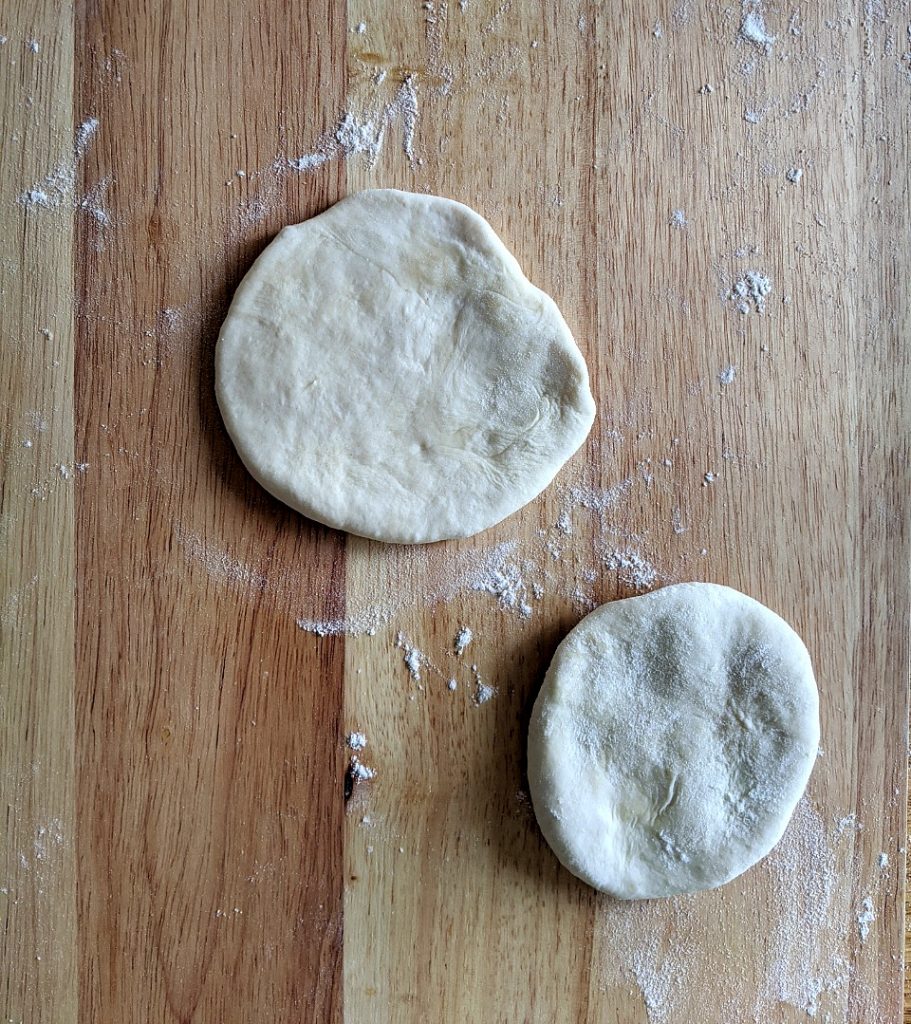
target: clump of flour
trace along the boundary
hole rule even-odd
[[[462,626],[459,630],[454,639],[453,645],[453,649],[456,656],[461,656],[473,640],[473,632],[468,626]]]
[[[867,941],[871,926],[876,920],[877,916],[871,896],[867,896],[862,899],[861,904],[856,917],[858,932],[862,943]]]
[[[471,666],[475,681],[475,689],[474,702],[476,706],[483,705],[495,697],[497,693],[497,689],[484,681],[479,670],[477,664]]]
[[[358,782],[368,781],[376,777],[376,770],[362,763],[356,755],[353,755],[349,763],[349,773],[353,781]]]
[[[399,649],[403,651],[403,660],[407,668],[412,679],[418,682],[421,680],[421,671],[422,667],[428,664],[426,657],[420,650],[408,642],[400,631],[395,638],[395,646]]]
[[[367,739],[365,734],[357,731],[352,731],[348,736],[346,741],[349,748],[355,751],[362,751],[367,745]]]
[[[376,607],[369,607],[358,613],[342,618],[323,620],[300,618],[296,620],[297,627],[302,630],[320,637],[345,636],[358,636],[363,635],[374,636],[379,628],[388,621],[389,615],[384,609]]]
[[[727,296],[728,300],[736,303],[738,311],[742,314],[747,314],[753,310],[760,314],[765,313],[765,303],[772,290],[772,282],[769,277],[759,271],[751,270],[745,273],[733,286]]]
[[[743,5],[743,15],[740,28],[740,35],[743,40],[755,46],[767,55],[771,53],[776,37],[768,32],[765,24],[764,15],[760,4],[744,0]]]

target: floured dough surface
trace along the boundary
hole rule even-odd
[[[515,260],[484,219],[464,205],[446,199],[391,190],[367,190],[345,199],[318,217],[283,230],[265,250],[240,285],[220,334],[215,358],[218,402],[229,432],[247,468],[267,490],[314,520],[361,535],[393,542],[424,542],[471,535],[500,521],[537,495],[583,442],[595,417],[586,364],[553,300],[526,280]]]
[[[535,705],[529,731],[529,778],[536,817],[547,840],[567,869],[595,887],[621,898],[651,898],[717,887],[735,877],[766,855],[778,842],[804,790],[819,750],[818,695],[808,651],[788,624],[765,606],[729,587],[689,582],[599,607],[570,632],[556,652]]]

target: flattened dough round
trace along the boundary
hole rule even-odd
[[[471,535],[500,521],[541,492],[588,435],[595,413],[585,361],[554,301],[527,281],[515,260],[484,219],[464,205],[447,199],[392,190],[367,190],[345,199],[318,217],[283,230],[266,249],[240,284],[220,334],[216,355],[216,385],[219,404],[230,435],[250,473],[271,493],[314,520],[361,535],[391,542],[425,542]]]
[[[529,734],[529,779],[535,812],[543,834],[565,867],[591,885],[621,898],[652,898],[712,888],[731,880],[767,854],[780,839],[803,792],[819,750],[818,694],[807,649],[792,628],[771,610],[736,590],[711,584],[685,583],[601,606],[575,627],[559,646],[534,707]]]

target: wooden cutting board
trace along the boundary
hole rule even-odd
[[[3,396],[0,507],[0,760],[5,812],[0,838],[1,1020],[28,1021],[670,1022],[896,1021],[901,1009],[908,686],[908,140],[911,91],[907,10],[900,4],[524,4],[513,1],[258,3],[8,0],[0,11],[0,309]],[[467,201],[490,220],[534,282],[555,296],[587,357],[600,414],[588,443],[543,495],[500,526],[468,541],[415,548],[382,546],[316,526],[272,500],[246,474],[224,432],[213,396],[213,345],[234,286],[275,232],[368,185],[428,191]],[[686,578],[729,583],[770,605],[801,631],[815,660],[822,698],[822,751],[807,794],[779,850],[724,889],[684,899],[623,904],[595,894],[561,869],[538,834],[525,790],[524,749],[528,712],[555,645],[592,605]],[[377,773],[344,800],[349,731],[366,735],[361,761]],[[452,651],[460,626],[474,634],[462,657]],[[420,680],[408,672],[405,644],[418,652]]]

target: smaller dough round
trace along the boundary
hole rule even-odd
[[[595,412],[585,361],[553,299],[531,284],[488,223],[470,208],[449,199],[388,189],[363,191],[345,199],[314,219],[284,229],[266,249],[240,284],[221,331],[216,352],[216,391],[226,426],[248,470],[269,492],[307,516],[334,527],[383,541],[413,543],[469,536],[499,522],[540,493],[587,437]]]
[[[534,809],[543,834],[565,867],[590,885],[624,899],[662,897],[717,887],[737,876],[766,855],[780,839],[805,788],[819,750],[818,694],[809,654],[795,631],[773,611],[736,590],[712,584],[686,583],[601,606],[576,626],[558,647],[534,707],[529,733],[528,770]]]

